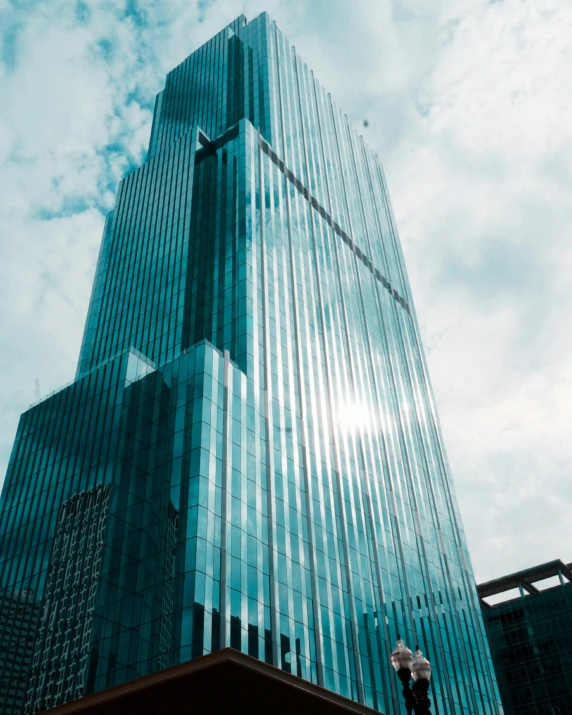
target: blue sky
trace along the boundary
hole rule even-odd
[[[267,9],[340,105],[359,126],[367,118],[366,139],[383,160],[407,262],[451,466],[478,580],[483,580],[555,557],[572,562],[572,548],[566,540],[572,503],[572,247],[570,242],[572,158],[572,5],[566,0],[351,0],[193,0],[162,2],[129,0],[17,2],[0,1],[0,270],[0,471],[2,480],[21,411],[73,378],[104,219],[120,176],[143,160],[149,134],[153,99],[171,68],[241,12],[250,18]]]

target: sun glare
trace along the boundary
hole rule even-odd
[[[370,406],[363,402],[356,401],[352,402],[348,401],[339,405],[334,414],[335,423],[343,432],[366,431],[373,430],[376,426],[377,421],[376,416]]]

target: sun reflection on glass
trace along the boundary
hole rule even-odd
[[[366,431],[370,431],[376,428],[378,424],[378,420],[371,407],[367,403],[358,401],[348,401],[340,403],[334,413],[334,424],[344,432]]]

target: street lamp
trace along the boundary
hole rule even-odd
[[[431,675],[431,667],[429,662],[422,654],[417,645],[415,654],[408,648],[398,634],[396,647],[391,656],[391,662],[403,686],[403,694],[408,714],[415,713],[415,715],[429,715],[431,702],[428,697],[429,683]],[[413,678],[413,688],[409,687],[411,678]]]

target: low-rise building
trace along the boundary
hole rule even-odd
[[[572,565],[556,560],[478,585],[478,591],[505,715],[561,715],[572,713]]]

